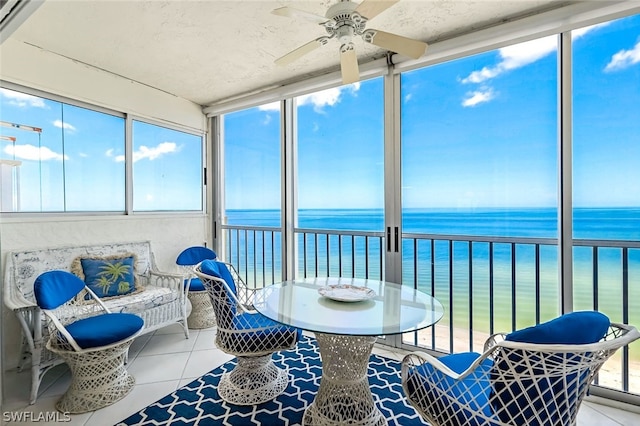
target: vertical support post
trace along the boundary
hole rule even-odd
[[[560,313],[572,312],[573,308],[573,261],[572,178],[572,71],[571,32],[564,32],[559,35],[558,42],[558,64],[559,113],[558,176],[558,263],[560,294]]]
[[[401,164],[400,117],[400,74],[393,74],[391,65],[388,73],[384,78],[384,190],[385,198],[384,220],[387,240],[385,245],[384,268],[384,279],[391,282],[402,283],[402,257],[401,196],[402,192],[400,162]]]
[[[282,265],[282,280],[294,279],[296,274],[296,260],[298,256],[298,248],[296,243],[295,230],[298,224],[297,209],[297,116],[297,111],[294,99],[286,99],[281,102],[281,183],[281,205],[282,215],[281,219],[282,235],[281,251]]]

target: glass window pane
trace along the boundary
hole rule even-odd
[[[203,179],[202,136],[192,134],[138,121],[133,121],[133,211],[200,211],[203,207]]]
[[[298,123],[297,128],[297,151],[298,165],[297,172],[298,228],[326,230],[326,232],[297,234],[298,276],[325,276],[382,277],[383,240],[380,234],[384,226],[384,98],[383,81],[381,77],[318,92],[296,98]],[[357,231],[360,235],[352,236],[349,231]],[[334,230],[345,230],[341,236]]]
[[[228,114],[223,116],[224,152],[224,181],[223,245],[225,252],[219,254],[233,262],[245,281],[251,286],[262,286],[282,280],[281,197],[281,156],[280,103],[276,102]],[[249,227],[255,229],[241,229],[236,227]]]
[[[378,78],[318,92],[296,98],[298,121],[297,131],[298,157],[298,201],[299,227],[306,228],[337,229],[377,231],[383,230],[384,186],[384,121],[383,78]]]
[[[558,315],[557,238],[557,37],[552,36],[404,73],[401,77],[402,194],[403,232],[415,234],[403,239],[403,280],[433,294],[451,311],[451,320],[446,317],[433,329],[418,333],[418,344],[447,351],[479,350],[490,333],[535,324],[538,314],[542,321]],[[528,237],[550,237],[548,244],[531,241]],[[455,330],[455,339],[450,338],[449,329]]]
[[[0,87],[0,99],[2,103],[0,132],[1,140],[0,159],[2,170],[2,211],[43,212],[86,211],[124,211],[124,181],[125,171],[124,162],[116,160],[113,156],[116,152],[124,153],[124,118],[118,117]]]
[[[65,177],[66,211],[123,211],[125,207],[125,163],[122,154],[124,150],[124,119],[70,105],[63,105],[64,123],[62,131],[64,135],[64,150],[66,159],[64,171]]]
[[[573,149],[574,289],[574,310],[598,310],[606,314],[612,321],[640,325],[640,250],[637,246],[640,234],[640,15],[636,15],[572,31],[573,69]],[[632,374],[640,368],[640,340],[628,346],[630,379],[628,389],[621,389],[622,351],[618,351],[604,366],[599,376],[598,385],[640,393],[640,381]]]
[[[236,225],[280,226],[281,196],[280,122],[280,103],[277,102],[224,115],[224,121],[225,207],[226,223]]]

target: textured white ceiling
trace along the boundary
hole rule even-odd
[[[323,28],[308,21],[277,16],[270,13],[275,8],[288,6],[321,15],[338,0],[291,0],[269,1],[216,0],[202,1],[115,0],[97,1],[46,0],[13,34],[12,38],[151,86],[203,105],[277,84],[294,81],[339,68],[338,42],[334,40],[285,68],[274,65],[274,60],[301,45],[324,34]],[[366,26],[428,42],[432,42],[498,23],[508,19],[544,11],[568,3],[557,1],[524,1],[402,0],[370,21]],[[360,62],[385,55],[384,51],[357,38],[355,42]]]

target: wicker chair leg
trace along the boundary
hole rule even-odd
[[[67,391],[56,404],[56,409],[62,412],[75,413],[81,413],[98,410],[112,404],[126,396],[135,385],[135,379],[126,370],[124,363],[127,352],[133,340],[130,340],[108,349],[90,352],[81,352],[59,351],[60,356],[68,363],[72,376],[72,381]]]
[[[189,292],[188,297],[192,307],[191,313],[189,315],[187,320],[189,329],[201,329],[210,328],[216,325],[215,315],[214,312],[209,295],[206,291],[199,291],[197,292]]]
[[[276,366],[272,360],[272,354],[262,356],[250,357],[238,356],[236,367],[231,372],[224,374],[219,383],[218,390],[220,397],[225,401],[237,405],[254,405],[272,400],[282,393],[286,388],[289,380],[287,371]]]

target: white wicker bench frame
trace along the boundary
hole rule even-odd
[[[166,273],[158,271],[149,241],[140,242],[120,243],[85,246],[76,246],[9,252],[6,256],[4,287],[4,304],[16,314],[22,329],[22,341],[18,371],[22,370],[27,360],[31,359],[31,385],[30,404],[34,404],[37,398],[38,390],[43,377],[52,367],[64,362],[60,357],[46,348],[48,337],[47,319],[35,303],[33,292],[33,283],[40,274],[49,270],[70,270],[72,262],[76,257],[85,255],[108,256],[116,254],[135,253],[137,257],[135,272],[139,285],[145,287],[149,285],[167,288],[177,293],[174,300],[137,313],[142,317],[145,323],[142,334],[176,323],[183,325],[185,337],[189,337],[187,318],[190,308],[183,285],[184,276],[176,273]],[[127,295],[114,300],[127,301]]]

